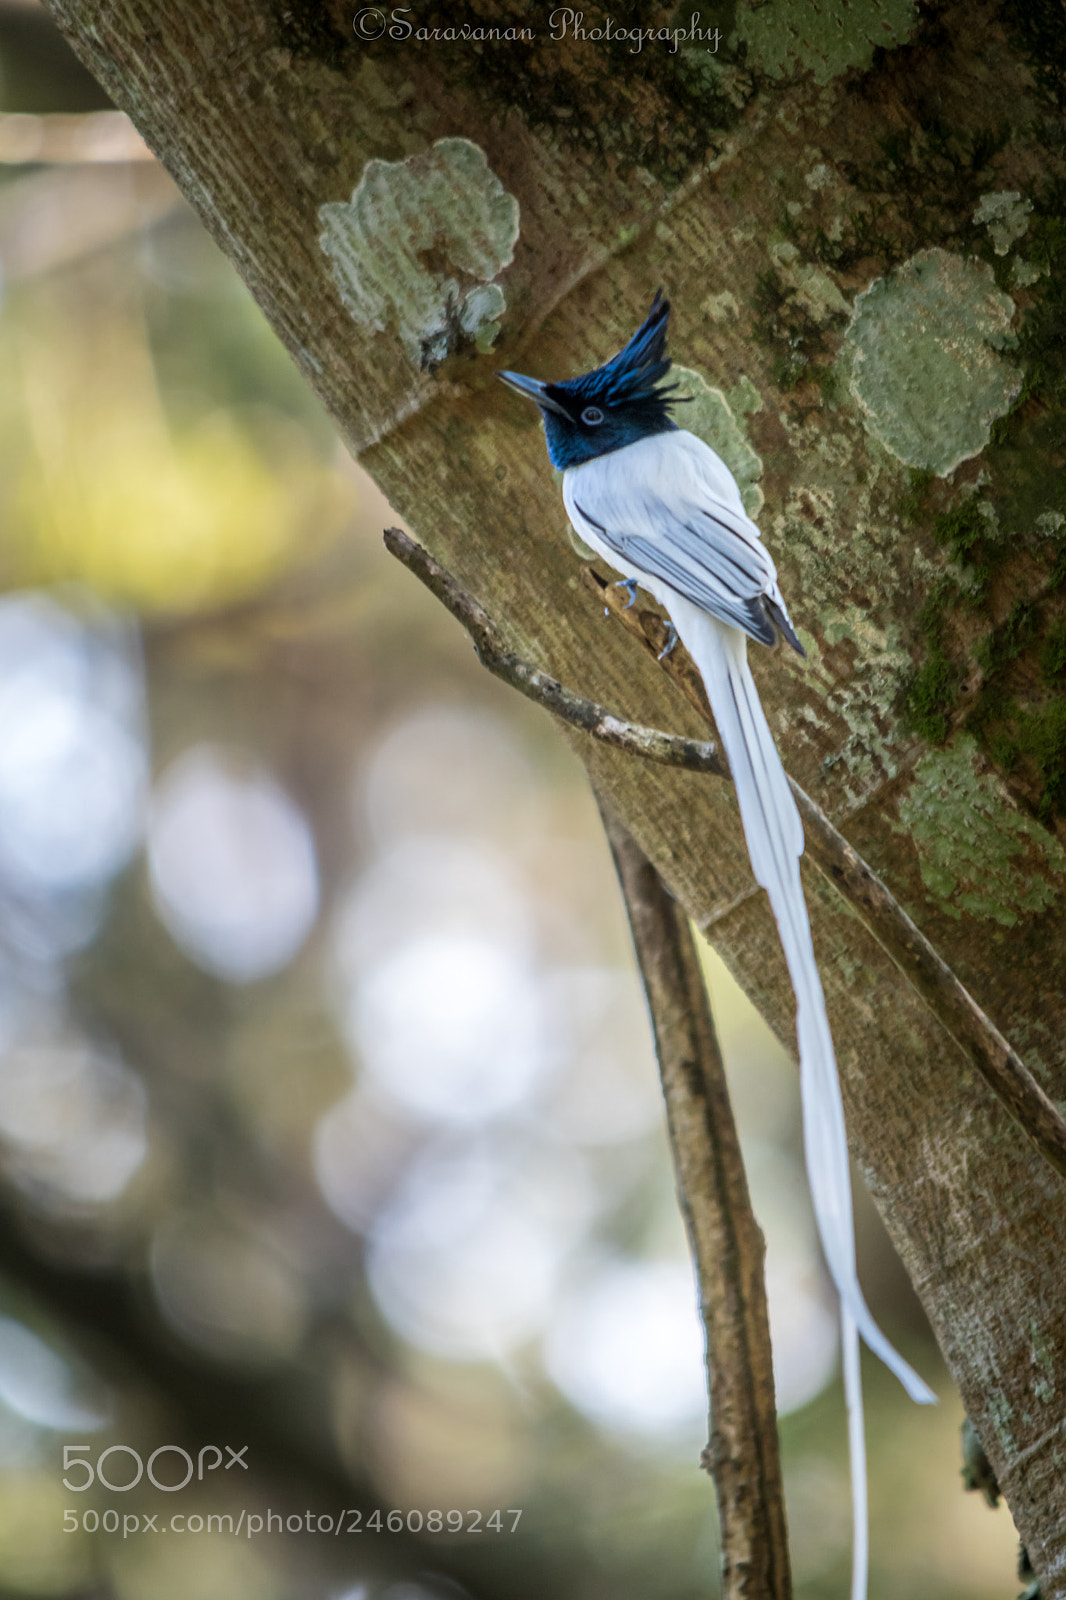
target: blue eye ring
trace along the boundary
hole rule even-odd
[[[589,426],[598,426],[604,419],[604,414],[602,410],[595,406],[590,406],[585,408],[581,414],[581,422]]]

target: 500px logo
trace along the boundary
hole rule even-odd
[[[94,1464],[90,1458],[91,1446],[78,1444],[65,1444],[63,1448],[63,1469],[75,1476],[62,1478],[63,1486],[73,1492],[85,1492],[95,1483],[110,1491],[123,1493],[133,1489],[147,1472],[148,1481],[156,1488],[165,1492],[176,1492],[186,1487],[194,1477],[201,1482],[206,1473],[222,1468],[227,1472],[235,1466],[250,1470],[244,1458],[249,1445],[238,1448],[211,1444],[201,1447],[195,1459],[181,1446],[164,1444],[154,1450],[145,1464],[139,1452],[125,1444],[112,1445],[101,1451]],[[105,1466],[115,1456],[128,1456],[128,1476],[116,1463]],[[168,1456],[180,1458],[163,1469],[162,1460]],[[127,1481],[113,1481],[112,1472],[120,1477],[127,1476]],[[165,1481],[183,1473],[179,1481]],[[223,1448],[229,1458],[223,1464]]]
[[[353,30],[358,38],[369,41],[379,39],[386,35],[393,40],[413,40],[417,42],[533,42],[536,34],[528,28],[488,26],[465,24],[443,27],[417,26],[408,19],[411,7],[392,8],[388,13],[377,7],[367,7],[357,12],[353,19]]]

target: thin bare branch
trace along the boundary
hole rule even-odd
[[[681,1205],[698,1277],[702,1315],[706,1334],[712,1438],[703,1458],[716,1486],[721,1527],[723,1596],[728,1600],[788,1600],[791,1588],[764,1273],[765,1244],[752,1210],[711,1010],[688,920],[630,834],[601,802],[601,810],[623,893],[653,1027]]]
[[[526,663],[506,648],[498,629],[477,601],[459,586],[414,539],[396,527],[384,531],[386,548],[409,568],[464,626],[472,638],[479,660],[489,671],[572,726],[612,746],[660,764],[726,776],[729,768],[712,743],[693,741],[628,722],[560,685],[556,679]]]

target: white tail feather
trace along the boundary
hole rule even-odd
[[[856,1324],[842,1301],[841,1312],[842,1357],[848,1427],[853,1529],[851,1600],[866,1600],[868,1584],[868,1518],[866,1461],[859,1336]]]
[[[805,1155],[810,1189],[824,1255],[841,1300],[843,1363],[849,1426],[854,1533],[852,1600],[865,1600],[867,1561],[866,1470],[858,1335],[900,1380],[910,1397],[920,1403],[935,1403],[936,1396],[895,1350],[874,1321],[864,1301],[856,1273],[851,1185],[844,1113],[834,1051],[800,877],[799,862],[804,843],[801,822],[747,663],[745,635],[678,596],[672,596],[669,610],[677,630],[701,672],[735,784],[747,846],[756,880],[768,892],[796,996]]]

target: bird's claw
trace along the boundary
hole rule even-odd
[[[639,586],[637,580],[633,579],[627,579],[616,582],[613,586],[625,590],[627,594],[627,599],[623,608],[628,609],[635,605],[637,590]]]
[[[678,634],[676,629],[672,622],[667,622],[667,638],[663,648],[657,655],[657,660],[661,661],[672,652],[678,641]]]

